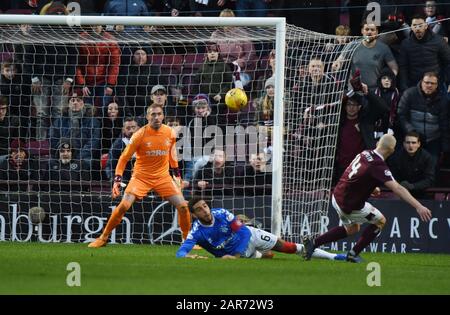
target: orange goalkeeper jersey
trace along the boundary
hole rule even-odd
[[[176,153],[176,136],[174,131],[168,126],[164,124],[157,130],[153,129],[149,124],[139,129],[132,137],[129,143],[120,156],[116,169],[115,174],[122,176],[127,163],[134,153],[137,153],[132,176],[145,180],[151,180],[159,178],[169,175],[169,163],[171,168],[178,168],[178,163]]]

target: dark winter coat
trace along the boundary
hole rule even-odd
[[[423,144],[440,138],[442,151],[447,152],[449,143],[448,136],[449,121],[448,120],[448,102],[446,97],[439,93],[427,98],[424,94],[419,84],[406,90],[400,100],[398,108],[398,113],[401,126],[405,134],[411,131],[415,131],[420,134]]]
[[[438,73],[445,68],[447,82],[450,82],[450,67],[446,67],[450,65],[450,49],[442,37],[431,32],[432,31],[427,31],[424,37],[419,41],[412,32],[409,37],[404,40],[401,45],[399,60],[398,62],[399,66],[400,88],[402,91],[417,84],[423,77],[424,73],[432,71]]]

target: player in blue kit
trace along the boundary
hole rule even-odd
[[[207,257],[189,253],[193,248],[197,244],[216,257],[227,259],[234,259],[242,257],[247,258],[273,258],[272,250],[285,253],[302,255],[304,250],[304,245],[285,241],[279,238],[273,234],[260,229],[245,225],[228,210],[220,208],[216,208],[210,209],[206,201],[198,197],[193,197],[189,203],[189,209],[196,219],[193,224],[192,228],[186,239],[177,252],[177,257],[198,258],[207,258]],[[312,255],[312,257],[334,260],[346,260],[346,254],[335,254],[329,253],[320,249],[316,249]]]

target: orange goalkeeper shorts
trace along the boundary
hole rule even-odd
[[[147,195],[149,191],[155,191],[160,197],[165,198],[175,195],[181,195],[181,191],[177,185],[176,185],[171,176],[168,175],[157,179],[149,180],[145,180],[136,177],[132,177],[125,190],[125,193],[131,194],[136,196],[137,198],[141,199]]]

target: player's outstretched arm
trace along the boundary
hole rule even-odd
[[[385,186],[390,189],[398,196],[413,207],[415,208],[421,219],[421,220],[426,222],[430,220],[432,216],[431,211],[414,198],[407,189],[402,186],[396,181],[394,180],[395,181],[391,181],[385,182]]]
[[[193,256],[198,256],[200,255],[195,255],[189,254],[190,252],[196,244],[196,240],[192,237],[192,234],[189,234],[188,237],[182,244],[178,250],[176,254],[176,257],[179,258],[185,258],[183,257],[190,258],[199,258]]]

